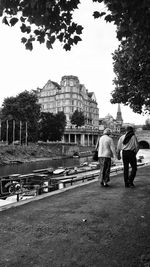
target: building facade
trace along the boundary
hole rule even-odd
[[[118,104],[117,116],[116,117],[116,122],[121,125],[123,124],[123,120],[122,115],[120,104]]]
[[[41,105],[42,112],[48,112],[56,114],[57,113],[63,111],[66,116],[67,125],[66,130],[63,137],[63,142],[73,142],[78,143],[82,145],[95,145],[95,139],[98,139],[94,135],[98,136],[99,126],[99,111],[98,106],[94,92],[88,92],[88,91],[82,83],[81,85],[77,76],[69,76],[63,76],[61,80],[60,85],[57,83],[49,80],[42,89],[37,88],[37,94],[39,101]],[[70,122],[72,115],[76,110],[83,112],[85,119],[85,125],[76,129]]]
[[[112,115],[108,113],[104,118],[99,119],[99,123],[101,127],[101,129],[105,129],[107,127],[111,129],[113,133],[120,133],[122,128],[123,124],[122,114],[120,104],[118,104],[117,115],[116,114],[116,119],[114,119]]]

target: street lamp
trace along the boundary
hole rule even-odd
[[[8,120],[6,120],[6,142],[8,145],[8,133],[9,125]]]
[[[15,120],[13,120],[13,144],[14,146],[15,136]]]
[[[21,144],[21,140],[22,128],[22,121],[20,121],[20,146]]]
[[[27,129],[28,126],[26,121],[26,134],[25,139],[26,141],[25,142],[27,146],[27,142],[28,140],[27,141],[28,137],[28,127]]]

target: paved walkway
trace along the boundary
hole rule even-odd
[[[0,212],[0,266],[5,267],[103,267],[150,267],[150,170],[150,166],[139,168],[137,175],[134,189],[124,187],[122,174],[111,177],[111,186],[108,188],[101,188],[97,181],[84,186],[69,190],[59,194],[36,201],[17,207],[6,210]]]

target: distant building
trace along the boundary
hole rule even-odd
[[[67,124],[66,131],[63,138],[64,142],[72,142],[84,144],[94,144],[95,142],[94,131],[96,131],[96,136],[99,129],[99,111],[98,106],[94,92],[89,92],[82,83],[81,85],[77,76],[68,75],[70,76],[63,76],[61,80],[60,85],[53,81],[49,80],[42,89],[38,88],[37,91],[38,100],[41,105],[41,112],[48,112],[56,114],[57,113],[63,111],[66,116]],[[74,126],[71,123],[71,116],[77,110],[84,113],[85,120],[85,126],[73,130]],[[85,129],[84,137],[82,136]]]
[[[42,111],[44,112],[57,113],[61,111],[65,113],[67,121],[67,122],[70,126],[70,119],[75,110],[77,110],[83,112],[84,116],[86,119],[85,126],[87,126],[98,127],[99,123],[99,111],[98,106],[95,95],[93,92],[88,92],[84,85],[80,84],[78,77],[74,76],[63,76],[60,85],[57,83],[50,80],[46,83],[46,84],[42,89],[38,89],[37,92],[40,105],[41,103]]]
[[[116,117],[116,122],[121,125],[123,124],[123,122],[121,110],[120,104],[118,104],[117,116]]]
[[[121,131],[121,129],[123,125],[122,113],[121,112],[120,104],[118,104],[118,107],[116,119],[114,119],[112,115],[108,113],[104,118],[99,119],[99,125],[101,128],[105,128],[107,127],[111,129],[112,131],[112,132],[116,133],[120,133]]]

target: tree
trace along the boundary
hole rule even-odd
[[[114,65],[114,73],[116,74],[116,78],[114,79],[115,89],[112,93],[111,103],[122,103],[131,107],[133,111],[138,113],[142,113],[142,111],[146,112],[150,112],[150,90],[149,92],[150,84],[150,52],[148,49],[148,44],[141,49],[139,45],[135,46],[135,41],[134,43],[130,37],[130,41],[126,42],[120,45],[113,55]]]
[[[25,124],[27,121],[28,129],[28,141],[33,141],[33,142],[37,141],[38,135],[38,124],[40,113],[40,104],[38,104],[38,100],[36,95],[33,91],[29,92],[28,91],[24,91],[16,96],[17,97],[9,97],[5,99],[2,105],[2,110],[3,120],[9,120],[11,121],[10,125],[11,123],[12,125],[12,120],[15,120],[16,131],[16,137],[18,140],[19,136],[19,134],[20,120],[22,123],[22,136],[26,137],[25,136]],[[10,120],[10,116],[11,116],[11,120]]]
[[[95,19],[103,17],[105,21],[113,23],[117,26],[116,33],[117,37],[120,42],[120,46],[115,52],[113,56],[114,62],[114,69],[116,76],[114,82],[115,88],[112,94],[112,103],[122,103],[128,105],[136,112],[140,113],[144,110],[150,112],[149,80],[150,66],[150,49],[149,45],[150,41],[150,0],[92,0],[93,2],[104,3],[106,8],[101,11],[95,11],[93,15]],[[34,40],[44,44],[45,42],[48,49],[52,48],[55,41],[58,40],[63,44],[63,49],[70,50],[72,45],[77,44],[81,39],[80,37],[84,28],[73,21],[73,13],[75,9],[77,9],[80,2],[79,0],[18,0],[0,0],[0,15],[3,16],[3,21],[6,25],[13,26],[17,23],[21,23],[20,29],[26,35],[21,39],[27,49],[32,50]],[[124,66],[127,66],[126,71]]]
[[[76,127],[81,126],[85,124],[85,118],[83,112],[81,112],[77,110],[74,110],[76,111],[72,114],[71,119],[71,123],[76,125]]]
[[[145,125],[143,125],[142,129],[145,130],[150,130],[150,119],[149,118],[145,121]]]
[[[82,33],[83,27],[73,21],[73,13],[78,7],[80,0],[29,0],[0,0],[0,14],[3,18],[3,23],[11,27],[19,23],[21,24],[20,29],[26,36],[22,38],[22,42],[25,44],[26,48],[32,50],[32,43],[35,41],[42,43],[46,42],[47,48],[52,48],[53,43],[57,40],[63,43],[64,49],[69,50],[73,44],[77,44],[81,40],[80,36]],[[103,17],[108,22],[112,22],[117,25],[117,36],[120,41],[124,38],[127,38],[137,34],[142,37],[149,32],[150,23],[149,21],[150,9],[150,4],[149,0],[136,0],[132,1],[126,0],[92,0],[93,2],[104,3],[107,11],[95,11],[93,15],[95,19]]]
[[[49,140],[50,141],[60,141],[64,132],[66,124],[66,117],[64,113],[62,112],[57,113],[57,114],[42,112],[40,117],[39,128],[39,136],[40,140],[45,141]]]
[[[119,48],[115,52],[113,55],[114,65],[114,71],[117,77],[114,79],[115,89],[112,93],[111,103],[122,103],[128,105],[132,108],[134,112],[141,113],[143,111],[150,112],[150,95],[149,91],[150,81],[150,45],[149,47],[150,39],[150,1],[148,0],[140,1],[142,0],[136,0],[132,1],[126,0],[93,0],[96,2],[104,2],[108,8],[108,12],[95,12],[93,17],[98,18],[103,16],[106,22],[112,22],[117,25],[117,37],[120,42]]]
[[[104,10],[108,10],[100,12],[96,11],[93,14],[95,18],[99,18],[104,17],[105,21],[108,22],[113,22],[117,27],[117,38],[121,41],[127,39],[128,37],[139,36],[143,37],[144,35],[149,33],[150,25],[149,18],[150,12],[149,7],[150,9],[150,4],[149,0],[136,0],[132,1],[128,0],[93,0],[93,2],[97,2],[101,3],[103,2],[107,8]]]
[[[53,48],[53,43],[58,40],[62,43],[65,50],[70,50],[71,46],[78,43],[81,39],[80,36],[82,32],[83,27],[74,22],[72,16],[73,11],[78,8],[79,0],[72,0],[68,1],[64,0],[19,0],[15,1],[9,0],[0,0],[0,15],[3,16],[3,23],[9,26],[13,26],[19,23],[21,24],[20,28],[21,32],[26,35],[22,39],[22,41],[25,45],[26,49],[33,50],[33,41],[38,41],[40,44],[45,42],[48,49]]]

